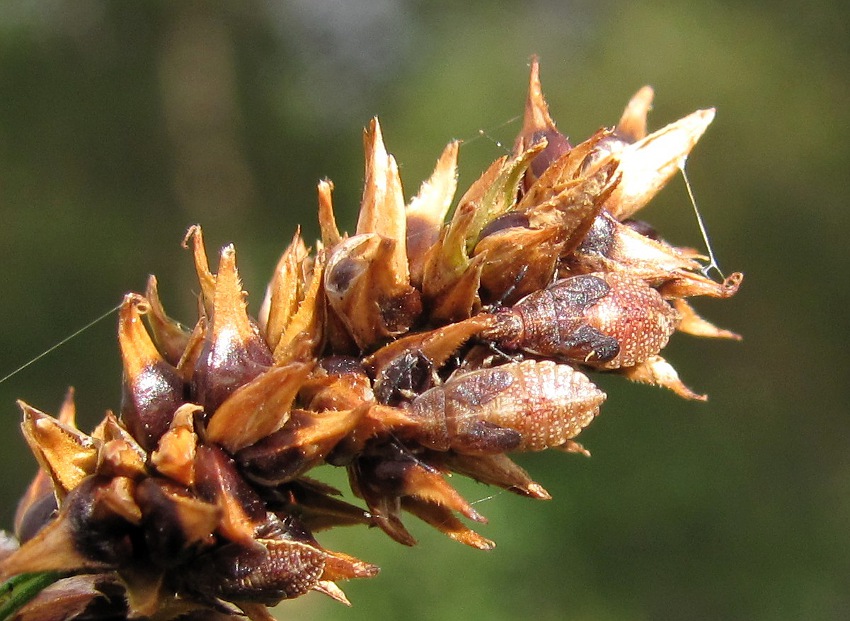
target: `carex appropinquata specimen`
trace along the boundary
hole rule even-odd
[[[597,415],[606,395],[589,380],[588,372],[606,372],[665,387],[688,399],[704,399],[686,386],[660,354],[674,330],[705,337],[739,338],[699,317],[686,300],[692,296],[731,297],[740,286],[740,272],[718,283],[704,275],[698,252],[666,243],[649,225],[632,219],[675,173],[713,118],[714,110],[701,110],[648,135],[645,122],[654,92],[646,86],[633,97],[619,122],[574,146],[557,130],[542,96],[535,59],[522,129],[510,154],[495,161],[455,204],[457,141],[448,145],[417,195],[405,205],[396,162],[386,151],[377,119],[365,130],[365,186],[355,233],[344,235],[336,227],[329,181],[318,184],[321,239],[311,251],[297,232],[276,267],[258,317],[248,315],[232,245],[221,250],[216,273],[209,266],[199,226],[186,235],[200,283],[199,320],[190,331],[165,315],[153,276],[144,295],[128,293],[119,310],[119,341],[124,371],[124,396],[118,416],[110,412],[89,435],[77,430],[72,392],[54,418],[22,402],[24,435],[42,468],[19,507],[14,534],[20,546],[0,561],[1,577],[45,573],[62,578],[19,612],[20,618],[108,618],[246,614],[253,619],[268,619],[267,607],[315,589],[346,603],[337,581],[375,575],[378,567],[322,546],[312,533],[341,525],[375,525],[404,545],[416,543],[400,518],[407,511],[461,543],[486,550],[494,545],[463,522],[485,520],[448,482],[445,475],[453,472],[536,499],[550,495],[507,455],[550,448],[587,453],[575,438]],[[341,501],[336,490],[309,477],[311,469],[325,463],[346,468],[352,490],[366,508]]]

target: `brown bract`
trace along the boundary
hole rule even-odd
[[[77,429],[72,391],[54,418],[22,402],[24,435],[41,469],[19,505],[14,528],[21,547],[0,560],[1,575],[58,570],[68,576],[20,611],[22,621],[42,619],[52,602],[60,618],[247,616],[255,621],[270,618],[266,607],[313,590],[348,604],[336,581],[375,576],[375,565],[324,548],[312,534],[330,528],[370,524],[406,546],[416,543],[403,521],[407,512],[455,540],[485,551],[496,544],[470,527],[487,521],[449,482],[452,472],[535,499],[549,499],[548,492],[508,456],[514,452],[554,449],[590,455],[577,439],[599,413],[606,396],[591,380],[592,373],[610,373],[666,388],[687,399],[706,399],[686,386],[661,353],[676,331],[709,338],[741,338],[698,316],[688,297],[730,298],[742,284],[740,272],[718,282],[703,274],[703,258],[694,250],[669,244],[648,225],[631,219],[676,173],[715,115],[713,109],[698,111],[653,133],[646,128],[654,91],[646,86],[631,99],[617,125],[574,145],[557,129],[543,95],[536,58],[533,62],[523,124],[512,153],[496,160],[463,194],[446,223],[456,192],[459,143],[449,143],[415,197],[405,203],[397,163],[387,152],[377,119],[364,131],[365,179],[357,228],[351,236],[337,229],[330,180],[318,184],[318,217],[322,238],[310,249],[297,230],[277,263],[256,317],[242,288],[233,245],[222,248],[216,273],[211,272],[200,226],[191,226],[183,242],[191,251],[199,283],[198,318],[191,330],[168,316],[160,301],[157,280],[151,276],[144,296],[128,293],[119,310],[118,338],[124,374],[120,418],[109,412],[90,435]],[[360,508],[311,475],[325,464],[346,469],[351,493],[364,502]]]

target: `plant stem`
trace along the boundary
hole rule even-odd
[[[11,578],[0,586],[0,621],[5,621],[45,588],[63,576],[58,572],[38,572],[21,574]]]

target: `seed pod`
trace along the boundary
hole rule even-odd
[[[42,488],[39,495],[29,494],[19,502],[14,521],[14,534],[19,543],[24,543],[31,539],[55,517],[58,507],[56,498],[46,477],[41,477],[40,481],[46,483]]]
[[[452,452],[443,452],[431,451],[425,460],[443,469],[449,470],[474,479],[482,483],[496,485],[515,493],[532,498],[548,500],[552,497],[541,485],[533,481],[525,470],[512,461],[509,457],[503,454],[481,456],[475,455],[464,455]]]
[[[44,571],[71,571],[115,569],[121,560],[131,557],[132,549],[128,536],[131,524],[124,518],[135,513],[138,520],[138,507],[131,509],[132,499],[128,497],[124,485],[126,480],[113,482],[102,477],[92,476],[86,478],[66,496],[57,517],[4,561],[0,570],[0,578],[17,574]],[[116,513],[114,508],[122,506],[130,510],[121,515]]]
[[[142,513],[142,524],[145,534],[145,544],[153,562],[160,567],[175,567],[196,553],[198,547],[208,547],[214,544],[213,533],[221,520],[222,510],[215,504],[205,502],[193,496],[188,489],[159,478],[148,478],[139,483],[136,492],[136,498]]]
[[[247,476],[268,486],[273,486],[292,480],[324,461],[325,456],[344,438],[353,431],[367,410],[368,404],[349,410],[327,411],[320,413],[294,409],[285,425],[278,431],[269,435],[255,444],[239,451],[235,456],[241,469]]]
[[[220,448],[213,446],[202,446],[197,449],[195,459],[195,491],[200,498],[220,508],[222,512],[218,532],[228,540],[246,545],[250,545],[254,538],[256,530],[263,522],[266,512],[264,504],[259,496],[242,477],[233,461]]]
[[[405,333],[421,312],[421,303],[418,291],[399,279],[399,275],[392,271],[393,262],[397,256],[398,240],[380,236],[376,233],[365,233],[356,235],[339,243],[330,254],[324,276],[324,287],[328,302],[359,348],[367,349],[388,338]]]
[[[537,229],[522,227],[511,227],[482,235],[474,251],[475,255],[484,257],[480,278],[479,295],[484,303],[510,303],[534,291],[544,287],[551,281],[558,258],[563,251],[565,232],[561,227],[555,225]]]
[[[196,363],[193,378],[193,389],[196,400],[208,414],[214,413],[229,395],[267,370],[273,363],[273,358],[270,350],[247,314],[246,304],[236,268],[235,248],[231,245],[222,249],[218,273],[216,277],[212,313],[203,348]]]
[[[665,299],[672,299],[696,296],[727,298],[735,294],[743,278],[742,274],[736,272],[719,283],[701,274],[702,265],[695,259],[700,258],[693,250],[675,247],[660,239],[645,234],[630,222],[620,223],[609,213],[603,210],[594,220],[590,229],[580,245],[572,255],[562,257],[561,269],[568,274],[602,272],[616,272],[640,279],[658,290]]]
[[[165,361],[155,347],[141,321],[141,314],[148,311],[147,301],[139,295],[129,293],[124,299],[119,312],[119,340],[124,370],[123,395],[121,414],[122,421],[129,431],[147,452],[153,449],[161,436],[167,431],[175,411],[183,401],[183,383],[176,369]]]
[[[206,432],[208,441],[216,443],[233,453],[256,442],[280,429],[288,419],[290,410],[302,383],[311,370],[311,365],[294,362],[286,365],[273,367],[238,389],[226,399],[210,418]]]
[[[455,511],[474,521],[485,522],[484,518],[446,482],[439,470],[431,466],[405,447],[394,441],[376,448],[371,454],[362,455],[348,467],[352,490],[366,501],[375,523],[391,537],[403,545],[414,545],[416,541],[403,524],[400,517],[402,508],[412,512],[448,536],[465,544],[481,549],[489,549],[494,546],[493,542],[479,535],[464,525],[453,515]]]
[[[619,182],[618,165],[617,160],[613,160],[595,168],[587,174],[572,176],[562,179],[559,173],[563,163],[559,162],[547,171],[520,201],[516,209],[528,217],[530,226],[537,228],[555,228],[558,232],[561,243],[561,254],[566,257],[581,243],[599,213]]]
[[[381,341],[407,332],[419,316],[422,309],[419,290],[411,286],[406,247],[406,218],[400,179],[394,158],[386,153],[378,121],[374,119],[368,130],[364,132],[366,163],[364,190],[355,236],[339,242],[331,249],[325,276],[325,287],[327,299],[357,345],[366,350]]]
[[[510,158],[501,158],[495,161],[467,191],[461,199],[449,224],[445,227],[438,243],[433,246],[424,267],[422,288],[425,300],[436,303],[430,317],[442,321],[457,321],[470,317],[477,302],[478,279],[476,271],[480,269],[481,255],[473,260],[472,252],[484,229],[489,223],[511,210],[516,202],[517,192],[522,176],[532,158],[545,146],[541,142]]]

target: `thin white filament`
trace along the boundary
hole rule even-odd
[[[694,194],[685,169],[686,158],[683,158],[678,166],[685,184],[700,231],[704,241],[709,260],[708,264],[701,269],[702,276],[709,277],[710,271],[715,270],[722,280],[725,277],[720,269],[713,251],[708,233],[703,220],[696,203]]]
[[[95,325],[120,309],[121,304],[118,304],[84,326],[58,342],[0,379],[0,385],[60,347]]]

